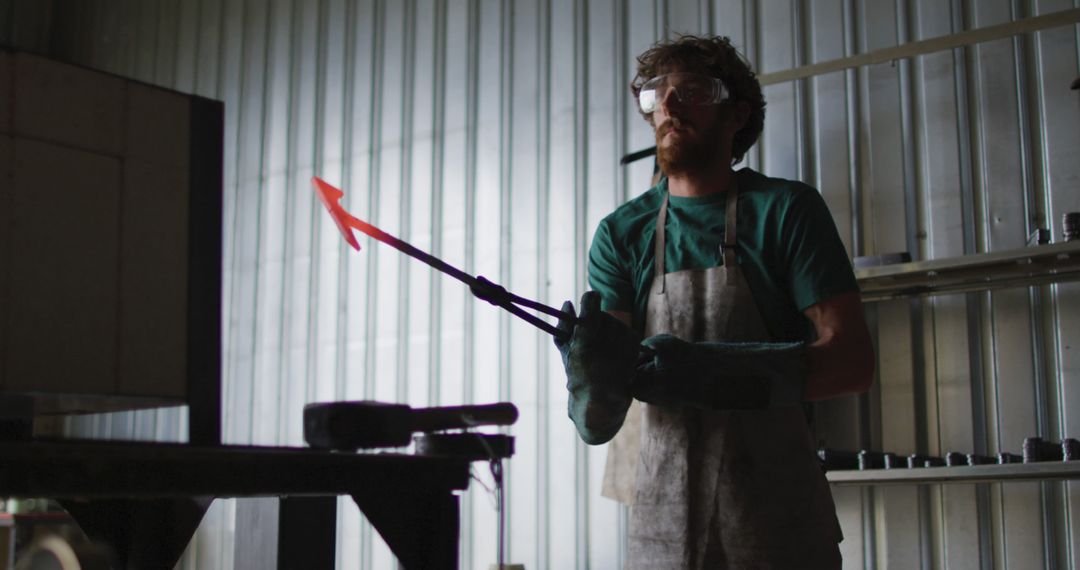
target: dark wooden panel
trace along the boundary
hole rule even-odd
[[[11,271],[10,260],[10,219],[13,198],[14,174],[12,168],[12,162],[14,150],[13,140],[4,134],[0,134],[0,390],[4,390],[6,386],[7,322],[9,295],[9,284]],[[2,73],[2,60],[4,53],[0,51],[0,73]],[[3,95],[0,93],[0,107],[3,103]]]
[[[9,335],[7,385],[12,390],[78,393],[112,392],[115,388],[117,319],[118,214],[120,177],[120,160],[96,154],[25,139],[15,140],[15,175],[11,213],[11,260],[8,329],[19,333]]]
[[[16,132],[20,135],[117,156],[123,152],[124,124],[125,81],[120,78],[27,54],[21,53],[15,56],[15,95],[14,124]]]
[[[134,82],[127,82],[127,97],[125,109],[125,157],[163,167],[186,168],[189,162],[190,148],[189,130],[190,122],[190,96]]]
[[[129,158],[124,164],[121,216],[121,234],[119,280],[120,289],[118,391],[122,393],[183,398],[187,395],[188,245],[188,171],[164,166]]]
[[[196,97],[191,100],[189,137],[190,142],[188,244],[188,371],[189,441],[196,444],[211,445],[221,442],[221,369],[222,197],[224,121],[224,105],[220,102]]]
[[[13,80],[12,77],[13,53],[0,48],[0,133],[10,133],[12,129],[11,120]]]

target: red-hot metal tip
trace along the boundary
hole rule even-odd
[[[318,177],[312,177],[312,183],[317,195],[324,206],[330,214],[345,240],[356,250],[360,250],[360,246],[354,235],[349,221],[351,217],[338,202],[345,195],[341,190],[331,185]]]

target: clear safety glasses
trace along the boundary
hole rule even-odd
[[[727,99],[728,92],[719,78],[693,73],[670,73],[655,77],[644,83],[639,92],[639,104],[642,112],[646,114],[653,113],[667,96],[670,89],[674,90],[677,98],[680,103],[688,105],[703,105],[720,103]]]

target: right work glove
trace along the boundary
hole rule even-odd
[[[641,344],[652,351],[652,355],[643,359],[637,370],[632,391],[635,398],[649,404],[672,407],[689,407],[707,410],[744,410],[796,406],[803,402],[806,375],[805,344],[800,342],[689,342],[668,334],[646,338]]]
[[[602,444],[612,439],[621,427],[632,398],[630,389],[636,368],[641,338],[632,328],[600,308],[600,294],[592,290],[581,297],[581,313],[576,315],[571,301],[566,301],[561,308],[564,313],[576,316],[576,323],[561,318],[557,327],[566,333],[564,337],[555,339],[555,345],[559,349],[567,376],[567,388],[569,393],[568,412],[583,441],[591,445]]]

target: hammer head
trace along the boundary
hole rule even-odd
[[[303,412],[304,437],[310,446],[324,449],[351,450],[384,447],[403,447],[411,442],[413,430],[411,424],[412,409],[408,405],[363,401],[315,403],[305,405]]]
[[[339,230],[347,242],[356,250],[360,250],[360,246],[354,235],[349,221],[351,217],[340,204],[339,200],[343,197],[343,192],[318,177],[312,177],[312,183],[318,197],[333,219]]]

